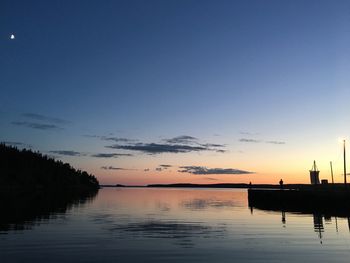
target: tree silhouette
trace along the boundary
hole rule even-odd
[[[51,158],[38,152],[34,152],[26,149],[20,150],[15,147],[5,145],[4,143],[0,143],[0,187],[3,188],[26,187],[45,188],[80,188],[99,189],[99,182],[94,176],[84,171],[74,169],[70,164]]]

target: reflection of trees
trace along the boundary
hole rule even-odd
[[[51,191],[24,191],[13,193],[8,193],[0,192],[0,209],[1,213],[0,222],[0,231],[19,230],[29,229],[34,225],[39,223],[42,221],[51,219],[59,214],[63,214],[73,207],[81,205],[93,199],[98,191],[80,191],[76,190],[66,190],[62,192],[50,190]]]

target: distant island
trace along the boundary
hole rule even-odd
[[[146,186],[149,187],[162,187],[167,188],[165,187],[176,188],[245,188],[243,189],[250,188],[260,188],[275,189],[279,189],[281,185],[277,184],[257,184],[235,183],[226,183],[206,184],[202,184],[182,183],[176,183],[172,184],[150,184]],[[284,189],[308,188],[311,186],[308,184],[284,184]]]
[[[4,143],[0,143],[0,190],[12,189],[58,189],[72,189],[87,190],[87,191],[99,189],[99,183],[96,177],[84,171],[78,170],[74,168],[69,164],[49,157],[38,152],[34,152],[26,149],[20,150],[15,147],[5,145]]]
[[[258,184],[236,183],[226,183],[204,184],[182,183],[174,183],[172,184],[159,184],[137,185],[127,185],[117,184],[101,185],[101,187],[131,187],[133,188],[138,187],[161,188],[238,188],[247,189],[251,188],[258,189],[279,189],[282,187],[278,184]],[[315,187],[310,184],[284,184],[282,189],[312,189]],[[343,184],[333,184],[328,187],[343,187]],[[327,186],[323,186],[323,188],[325,187]]]

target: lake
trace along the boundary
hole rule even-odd
[[[348,262],[350,255],[350,235],[348,218],[339,218],[317,214],[302,214],[267,211],[248,208],[247,189],[195,189],[161,188],[103,188],[93,197],[67,204],[59,204],[52,211],[38,210],[38,215],[21,215],[26,208],[6,211],[4,207],[2,213],[13,213],[0,223],[0,262],[175,262]],[[36,209],[34,204],[24,206],[32,210]]]

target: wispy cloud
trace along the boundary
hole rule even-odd
[[[162,164],[159,165],[159,166],[165,169],[172,167],[172,165]]]
[[[172,144],[189,145],[197,145],[206,148],[222,148],[226,146],[222,144],[206,143],[201,143],[198,138],[191,136],[186,135],[182,135],[172,138],[162,140],[164,141],[168,144]],[[226,152],[223,150],[216,150],[219,152]]]
[[[23,113],[21,116],[31,119],[36,120],[52,123],[57,124],[65,124],[70,123],[70,121],[58,118],[46,116],[44,115],[32,113]]]
[[[204,144],[198,144],[204,147],[211,147],[216,148],[221,147],[225,147],[225,145],[221,144],[206,143]]]
[[[20,121],[15,121],[17,122],[12,122],[13,125],[21,126],[30,128],[34,129],[43,130],[59,130],[64,129],[54,124],[45,124],[32,122]]]
[[[84,136],[82,137],[93,138],[99,138],[101,137],[97,135],[85,134],[81,136]]]
[[[164,141],[170,144],[192,144],[197,142],[198,140],[197,138],[190,136],[186,135],[182,135],[172,138],[168,139],[164,139]]]
[[[204,179],[213,181],[217,181],[219,179],[210,177],[205,177]]]
[[[91,157],[102,158],[116,158],[124,156],[133,156],[132,154],[116,153],[98,153],[96,154],[92,154]]]
[[[256,132],[254,132],[242,131],[238,132],[242,135],[255,136],[260,134]]]
[[[164,164],[160,164],[159,167],[158,166],[155,170],[159,172],[165,170],[166,170],[172,167],[172,165]]]
[[[260,143],[275,144],[279,145],[286,144],[286,142],[282,141],[274,141],[276,140],[266,141],[260,140],[248,138],[243,138],[239,139],[240,142],[249,143]]]
[[[179,144],[169,144],[149,143],[135,143],[137,144],[123,145],[119,145],[105,146],[108,148],[115,149],[119,149],[133,151],[137,151],[150,154],[171,153],[182,153],[195,152],[212,150],[211,148],[200,146],[181,145]]]
[[[29,144],[23,143],[24,142],[9,141],[2,141],[4,142],[0,142],[5,144],[8,145],[20,147],[26,147],[30,148],[33,147]]]
[[[135,142],[138,140],[134,139],[126,138],[122,137],[108,136],[92,135],[83,135],[84,137],[93,138],[97,138],[104,141],[113,141],[118,143],[120,142],[124,143]]]
[[[266,141],[266,143],[273,144],[286,144],[286,142],[282,141]]]
[[[86,154],[80,152],[69,150],[53,150],[55,151],[50,151],[50,153],[59,154],[57,155],[72,156],[85,156]]]
[[[169,139],[165,139],[161,141],[163,142],[157,143],[143,143],[139,142],[137,143],[133,143],[123,144],[118,144],[107,146],[105,147],[107,148],[141,152],[149,154],[174,153],[186,153],[190,152],[211,151],[215,151],[221,153],[225,152],[224,147],[226,146],[221,144],[205,143],[200,143],[198,139],[194,137],[186,135],[176,137]]]
[[[253,139],[247,138],[243,138],[239,139],[240,142],[255,143],[259,143],[262,141],[260,140]]]
[[[127,143],[130,142],[134,142],[138,140],[132,139],[119,137],[115,137],[101,136],[101,138],[100,136],[101,140],[108,141],[113,141],[118,143],[119,142]]]
[[[129,170],[127,169],[118,167],[108,166],[102,166],[101,169],[108,170]]]
[[[221,174],[230,174],[235,175],[248,174],[252,174],[253,172],[242,170],[230,168],[210,168],[199,166],[182,166],[179,168],[183,170],[178,170],[178,172],[185,173],[195,174],[198,175]]]

